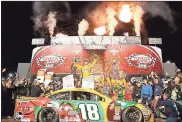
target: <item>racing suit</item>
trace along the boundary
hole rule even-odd
[[[84,66],[77,64],[75,61],[74,66],[77,67],[79,69],[81,69],[82,73],[82,78],[86,78],[90,76],[91,69],[96,63],[97,60],[96,57],[92,63],[87,65],[82,65]]]
[[[94,88],[94,78],[89,77],[92,75],[90,75],[91,71],[91,68],[96,64],[97,58],[95,57],[93,62],[92,63],[87,65],[85,63],[83,66],[78,64],[74,63],[74,66],[78,68],[79,69],[81,69],[82,73],[82,87],[87,88]],[[93,78],[93,81],[90,81],[90,78],[92,80]]]

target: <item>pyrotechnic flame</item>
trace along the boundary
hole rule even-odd
[[[128,4],[124,4],[126,5],[122,5],[121,10],[119,15],[119,19],[124,22],[127,23],[129,23],[131,21],[132,17],[132,12],[130,8],[130,5]]]
[[[56,17],[56,12],[50,12],[48,16],[48,19],[46,23],[49,30],[50,36],[52,36],[54,32],[54,28],[56,27],[56,20],[55,15]]]
[[[134,24],[136,36],[140,36],[140,34],[142,23],[142,17],[144,13],[143,9],[139,6],[137,5],[135,8],[133,15]]]
[[[115,18],[115,14],[116,14],[113,8],[108,7],[106,10],[108,17],[107,16],[108,21],[108,25],[109,35],[113,36],[111,35],[113,35],[115,31],[115,27],[117,26],[118,22]]]
[[[97,35],[104,35],[106,32],[106,27],[105,26],[101,26],[99,27],[95,29],[94,28],[94,33]]]
[[[58,33],[57,32],[56,37],[69,36],[67,35],[62,33]]]
[[[78,25],[78,35],[81,36],[85,35],[85,34],[89,28],[89,22],[88,24],[87,20],[83,19],[82,20]]]

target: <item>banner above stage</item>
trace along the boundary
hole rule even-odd
[[[61,37],[52,37],[51,40],[51,44],[54,45],[69,44],[73,44],[90,45],[102,45],[119,44],[141,44],[141,37],[137,36],[63,36]]]

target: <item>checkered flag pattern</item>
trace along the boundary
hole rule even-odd
[[[131,60],[133,56],[133,53],[131,56],[127,57],[127,59],[129,66],[132,66]]]
[[[44,56],[45,55],[41,55],[37,60],[38,61],[40,61]]]
[[[157,58],[153,58],[151,55],[147,55],[152,59],[151,64],[153,66],[154,66],[156,59]]]
[[[40,61],[44,56],[45,55],[41,55],[37,60],[37,63],[40,68],[41,66]]]
[[[126,59],[128,62],[129,66],[132,66],[133,65],[131,61],[132,58],[138,54],[135,53],[133,54],[126,58]],[[146,55],[152,60],[149,66],[154,66],[156,59],[157,58],[153,58],[150,54]],[[148,66],[144,67],[147,68],[147,67]],[[139,67],[138,65],[137,67]]]
[[[59,65],[62,65],[66,58],[66,57],[61,56],[58,54],[53,55],[56,56],[59,58]],[[45,57],[45,55],[41,55],[40,57],[35,60],[37,60],[37,64],[40,68],[41,67],[40,60]]]
[[[62,65],[64,61],[66,58],[67,57],[59,56],[60,60],[60,65]]]

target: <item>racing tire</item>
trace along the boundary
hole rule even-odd
[[[137,108],[133,106],[127,108],[123,111],[122,116],[122,122],[143,122],[143,115],[141,111]]]
[[[45,107],[47,108],[42,108],[38,115],[38,122],[59,122],[59,117],[55,110],[54,109],[50,107]]]

